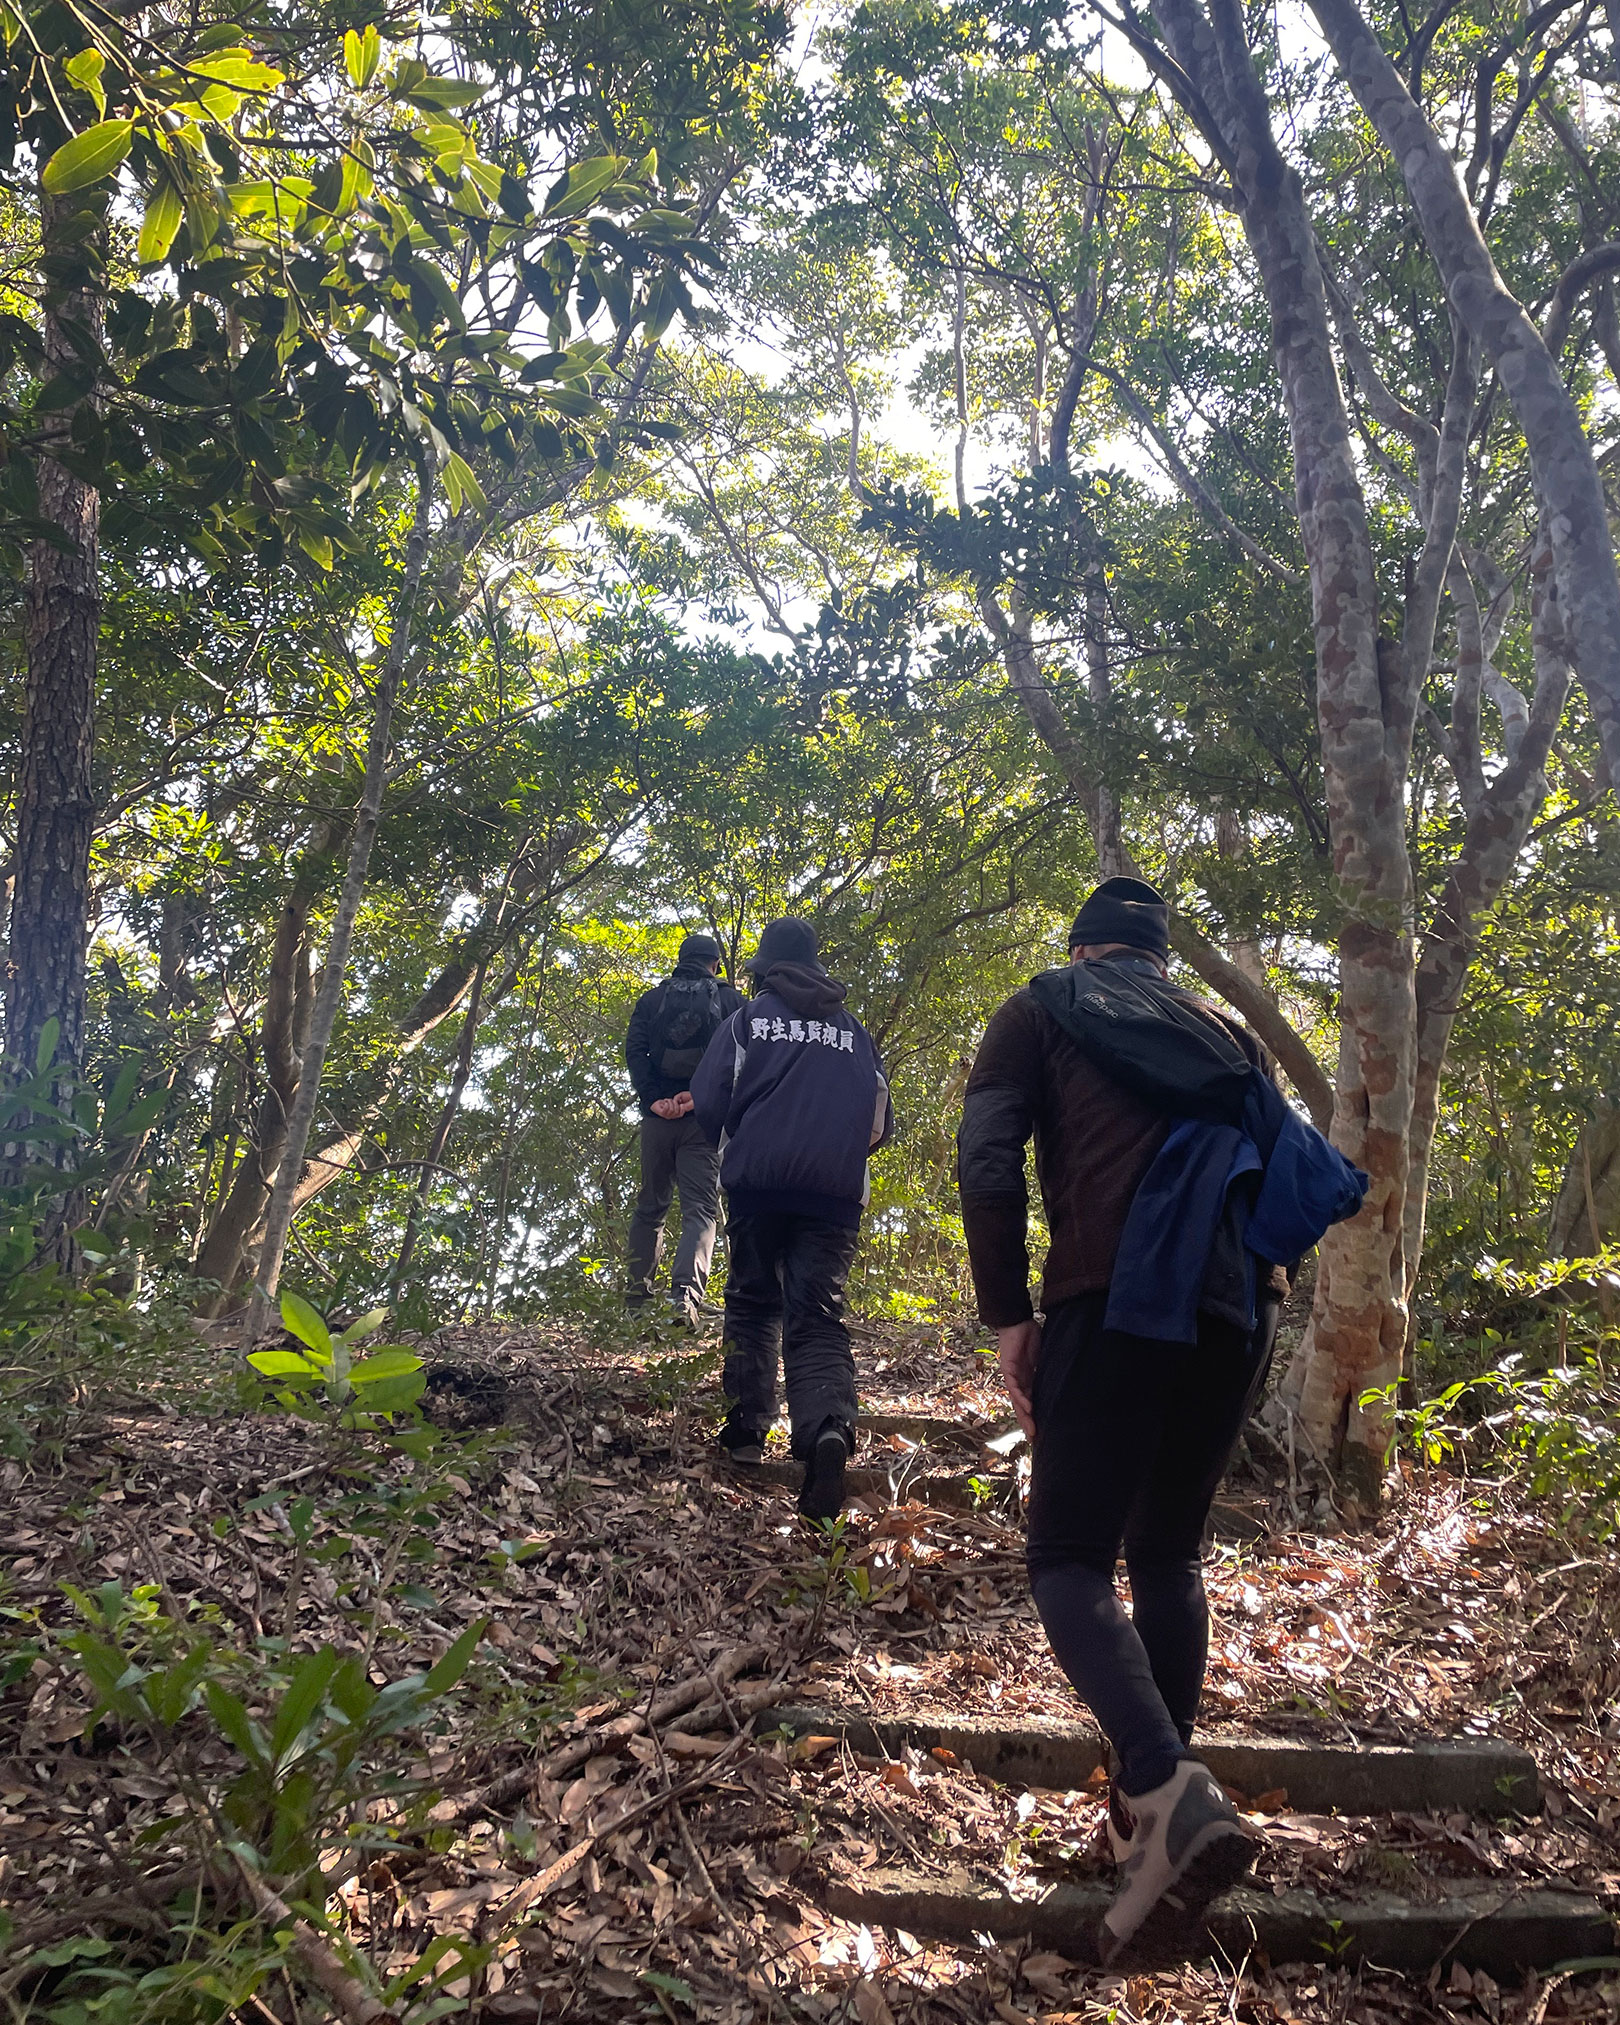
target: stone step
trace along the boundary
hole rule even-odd
[[[944,1510],[965,1511],[986,1510],[1005,1511],[1016,1496],[1015,1477],[997,1457],[987,1456],[981,1468],[972,1471],[905,1474],[906,1458],[896,1456],[893,1467],[875,1468],[853,1465],[846,1470],[845,1487],[850,1499],[871,1496],[883,1501],[900,1498]],[[782,1486],[797,1491],[803,1480],[803,1464],[772,1459],[751,1467],[722,1464],[727,1483]],[[1267,1536],[1269,1525],[1241,1507],[1218,1501],[1211,1511],[1211,1529],[1217,1536],[1252,1543]]]
[[[1540,1776],[1532,1756],[1517,1746],[1484,1739],[1427,1741],[1409,1745],[1371,1744],[1356,1747],[1273,1737],[1212,1737],[1199,1742],[1198,1753],[1222,1784],[1251,1800],[1283,1790],[1290,1810],[1310,1813],[1375,1814],[1403,1811],[1459,1811],[1480,1816],[1540,1811]],[[1012,1784],[1067,1790],[1083,1787],[1105,1760],[1100,1736],[1084,1724],[1050,1718],[984,1719],[926,1711],[887,1719],[786,1702],[772,1711],[773,1719],[796,1734],[841,1735],[855,1751],[875,1756],[895,1755],[906,1743],[921,1751],[947,1750],[985,1776]]]
[[[1526,1971],[1578,1958],[1608,1956],[1615,1945],[1615,1921],[1598,1900],[1549,1889],[1518,1889],[1506,1883],[1422,1903],[1383,1893],[1338,1900],[1301,1889],[1277,1895],[1246,1889],[1231,1891],[1209,1907],[1203,1932],[1189,1937],[1183,1960],[1213,1954],[1234,1964],[1257,1954],[1272,1963],[1362,1961],[1419,1978],[1452,1961],[1518,1983]],[[1036,1884],[1018,1893],[958,1876],[944,1881],[900,1870],[873,1870],[857,1880],[828,1880],[807,1894],[834,1917],[941,1941],[970,1942],[982,1934],[1001,1941],[1026,1938],[1079,1962],[1096,1963],[1098,1928],[1112,1893],[1106,1884]]]
[[[986,1467],[983,1471],[956,1473],[905,1473],[905,1458],[895,1457],[895,1467],[881,1469],[851,1466],[845,1472],[846,1495],[852,1499],[870,1495],[885,1501],[897,1497],[944,1510],[969,1511],[1001,1507],[1016,1492],[1012,1475]],[[778,1485],[798,1491],[805,1472],[800,1462],[769,1460],[757,1466],[727,1468],[727,1482]],[[988,1496],[981,1496],[981,1487],[988,1487]]]

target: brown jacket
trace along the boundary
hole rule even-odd
[[[1130,1203],[1170,1130],[1170,1120],[1097,1069],[1026,987],[995,1013],[980,1043],[965,1091],[963,1119],[958,1134],[958,1179],[967,1245],[981,1319],[992,1328],[1008,1326],[1031,1316],[1025,1149],[1033,1131],[1037,1173],[1049,1236],[1043,1276],[1042,1307],[1047,1312],[1066,1299],[1107,1289]],[[1206,1001],[1186,994],[1188,1001],[1219,1021],[1257,1065],[1267,1066],[1258,1042]]]

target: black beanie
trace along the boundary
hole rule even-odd
[[[678,949],[678,961],[684,963],[712,964],[719,962],[723,954],[719,943],[711,936],[698,931],[685,936]]]
[[[1169,906],[1163,895],[1150,885],[1138,879],[1123,876],[1106,879],[1090,895],[1075,918],[1069,937],[1069,946],[1123,944],[1167,960],[1169,951]]]
[[[812,924],[802,919],[782,918],[768,924],[762,934],[757,951],[741,965],[744,970],[760,976],[778,963],[791,963],[809,966],[816,966],[819,953],[819,939]]]

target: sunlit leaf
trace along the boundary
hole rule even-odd
[[[54,152],[45,165],[42,176],[45,189],[53,194],[63,194],[91,186],[115,172],[129,156],[134,123],[126,118],[102,121],[73,137]]]

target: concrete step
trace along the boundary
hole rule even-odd
[[[1538,1812],[1542,1801],[1535,1760],[1518,1746],[1480,1739],[1352,1746],[1268,1737],[1211,1738],[1199,1742],[1198,1753],[1221,1783],[1251,1800],[1281,1790],[1293,1811],[1360,1815],[1407,1811],[1458,1811],[1478,1815]],[[771,1716],[794,1733],[842,1736],[853,1750],[872,1756],[895,1756],[906,1743],[921,1751],[947,1750],[985,1776],[1013,1784],[1065,1790],[1082,1788],[1105,1760],[1098,1733],[1077,1722],[1040,1718],[1004,1719],[964,1718],[928,1711],[886,1719],[785,1702]]]
[[[1504,1884],[1489,1890],[1473,1889],[1421,1904],[1384,1893],[1339,1900],[1300,1889],[1277,1895],[1237,1889],[1210,1906],[1202,1934],[1189,1935],[1183,1960],[1214,1954],[1235,1963],[1256,1954],[1277,1963],[1363,1961],[1420,1978],[1452,1960],[1517,1983],[1528,1968],[1611,1954],[1615,1943],[1615,1920],[1591,1897],[1545,1889],[1518,1889]],[[835,1917],[942,1941],[969,1942],[981,1934],[1005,1941],[1027,1937],[1078,1962],[1096,1963],[1098,1928],[1112,1893],[1106,1884],[1031,1884],[1027,1892],[970,1881],[964,1873],[941,1881],[905,1871],[873,1870],[857,1880],[827,1880],[812,1893],[818,1905]]]
[[[986,1455],[980,1469],[959,1472],[907,1472],[908,1458],[895,1456],[892,1466],[880,1468],[853,1465],[846,1470],[845,1485],[850,1499],[871,1496],[885,1502],[896,1498],[953,1511],[991,1510],[1005,1513],[1016,1506],[1016,1477],[996,1455]],[[795,1461],[770,1459],[756,1466],[722,1465],[727,1483],[781,1486],[797,1491],[803,1481],[803,1465]],[[1218,1500],[1211,1512],[1211,1529],[1215,1536],[1252,1543],[1267,1536],[1269,1524],[1244,1508]]]

